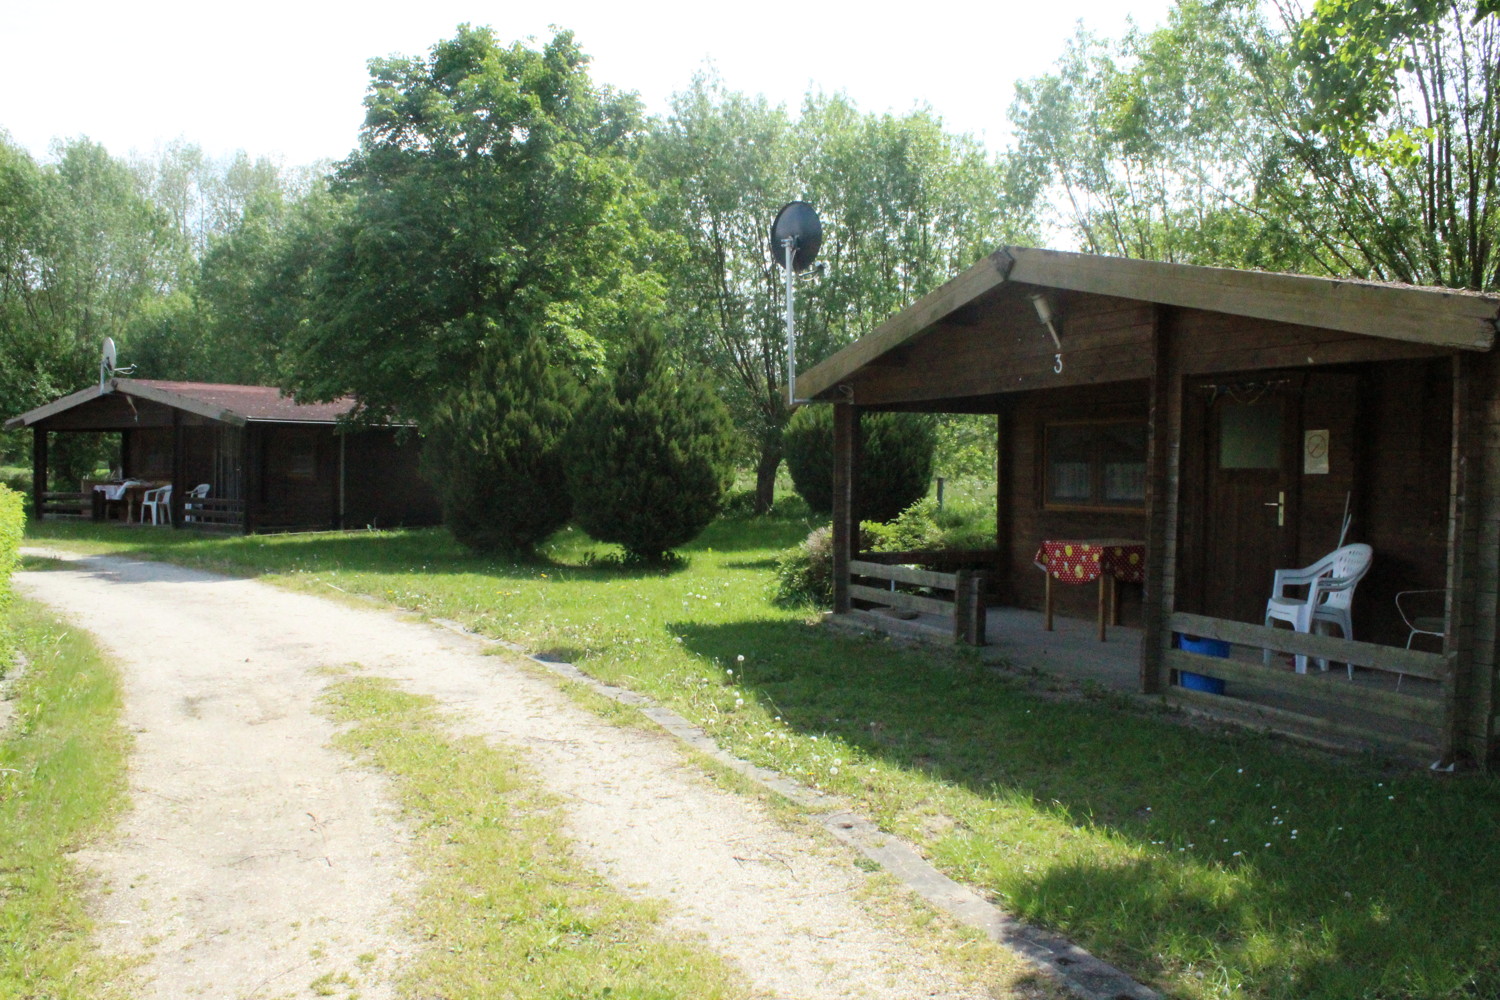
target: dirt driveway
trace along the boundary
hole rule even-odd
[[[968,986],[869,913],[860,900],[862,873],[845,853],[773,821],[756,802],[711,786],[671,739],[605,723],[508,658],[488,654],[472,639],[401,616],[167,565],[117,558],[64,556],[63,568],[18,573],[18,587],[92,633],[123,667],[127,724],[136,739],[131,772],[133,808],[111,840],[80,857],[103,877],[98,905],[103,948],[144,958],[151,998],[312,996],[320,979],[357,973],[361,998],[390,997],[392,976],[414,945],[403,937],[401,901],[417,877],[381,780],[328,747],[334,726],[313,709],[329,667],[354,664],[442,702],[466,730],[521,750],[540,780],[568,803],[569,832],[581,857],[623,890],[667,901],[668,924],[700,936],[738,965],[761,996],[796,998],[990,997],[989,989]]]

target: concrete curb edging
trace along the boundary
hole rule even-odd
[[[1161,1000],[1160,994],[1065,939],[1030,926],[999,909],[975,891],[944,875],[907,843],[882,831],[866,818],[850,811],[813,812],[811,816],[836,838],[878,864],[931,905],[1027,958],[1040,970],[1084,1000]],[[675,712],[637,693],[600,682],[569,663],[532,655],[517,644],[480,635],[449,619],[428,619],[436,625],[485,645],[495,646],[524,657],[558,677],[584,685],[597,694],[618,703],[636,708],[678,741],[724,765],[749,780],[806,808],[826,808],[831,798],[777,772],[730,755],[702,730]]]

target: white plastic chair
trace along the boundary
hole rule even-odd
[[[1272,596],[1267,603],[1265,625],[1269,628],[1275,620],[1287,621],[1298,632],[1311,633],[1316,624],[1338,624],[1345,639],[1353,640],[1351,606],[1356,586],[1368,570],[1373,557],[1373,549],[1364,543],[1341,547],[1306,568],[1275,571]],[[1307,673],[1307,655],[1299,654],[1295,657],[1297,673]],[[1288,587],[1308,587],[1305,598],[1287,594]],[[1269,665],[1272,651],[1264,651],[1264,662]],[[1327,670],[1327,660],[1318,659],[1320,669]],[[1354,668],[1346,663],[1351,679]]]
[[[1395,598],[1398,613],[1409,630],[1406,647],[1409,651],[1417,635],[1432,636],[1441,641],[1446,638],[1447,625],[1445,608],[1447,591],[1443,589],[1421,589],[1398,592]],[[1397,691],[1405,674],[1398,674]],[[1443,601],[1434,601],[1436,596],[1441,596]],[[1435,608],[1439,613],[1430,614]]]
[[[170,499],[172,490],[171,484],[154,489],[145,491],[141,501],[141,522],[145,522],[147,512],[149,509],[152,525],[164,524],[171,525]]]
[[[211,487],[209,483],[202,483],[190,490],[185,494],[183,503],[184,523],[190,523],[196,520],[195,515],[199,508],[199,504],[194,501],[200,501],[208,497]]]

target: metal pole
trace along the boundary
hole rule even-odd
[[[785,258],[786,290],[785,317],[787,342],[788,406],[795,405],[795,325],[793,261],[795,241],[791,238],[783,239]]]

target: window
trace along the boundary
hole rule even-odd
[[[1045,427],[1044,459],[1045,463],[1044,503],[1050,507],[1141,508],[1145,501],[1147,431],[1145,423],[1137,421],[1051,423]]]

